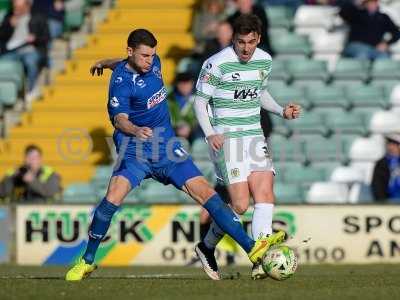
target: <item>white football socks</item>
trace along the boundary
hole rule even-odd
[[[264,237],[272,233],[272,224],[273,212],[274,204],[270,203],[255,203],[254,210],[252,220],[252,226],[251,230],[252,230],[253,239],[256,240],[261,237]]]

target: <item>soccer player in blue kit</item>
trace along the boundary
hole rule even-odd
[[[118,159],[114,168],[106,195],[98,205],[95,210],[88,234],[89,238],[85,253],[71,269],[66,273],[66,281],[79,281],[87,277],[96,269],[95,260],[95,255],[101,241],[105,236],[113,216],[129,192],[140,185],[141,181],[147,178],[152,178],[165,184],[171,184],[188,194],[208,211],[211,216],[222,230],[233,238],[247,253],[250,261],[254,263],[260,261],[264,253],[274,244],[282,242],[285,237],[285,232],[281,231],[264,238],[255,241],[246,234],[239,220],[228,205],[224,203],[218,195],[210,186],[176,138],[171,123],[166,98],[166,90],[162,81],[160,60],[156,53],[157,40],[150,31],[143,29],[137,29],[130,33],[127,43],[127,59],[121,61],[117,60],[109,62],[109,68],[113,69],[109,87],[108,111],[111,122],[115,129],[113,137],[118,154]],[[211,277],[220,278],[219,274],[207,274]],[[102,66],[96,70],[102,72],[102,67],[108,66]]]

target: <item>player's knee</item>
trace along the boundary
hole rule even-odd
[[[240,215],[242,215],[246,212],[248,208],[248,204],[244,203],[234,203],[236,204],[232,204],[232,207],[235,212]]]

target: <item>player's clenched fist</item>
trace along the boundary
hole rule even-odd
[[[298,118],[300,116],[301,110],[301,106],[297,104],[291,103],[289,103],[289,104],[285,106],[283,112],[283,116],[284,118],[289,120]]]
[[[152,129],[148,127],[136,127],[135,132],[134,130],[134,135],[138,138],[142,140],[145,140],[152,137],[153,133],[152,134]]]
[[[208,144],[209,144],[214,151],[218,151],[219,150],[223,147],[224,141],[224,136],[221,134],[215,134],[207,137]]]

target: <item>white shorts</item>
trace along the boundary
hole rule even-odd
[[[250,137],[233,138],[225,139],[223,149],[216,151],[210,150],[210,156],[214,164],[217,177],[222,182],[227,185],[239,182],[246,182],[249,175],[255,171],[271,171],[275,175],[271,154],[268,144],[263,136],[248,136]]]

